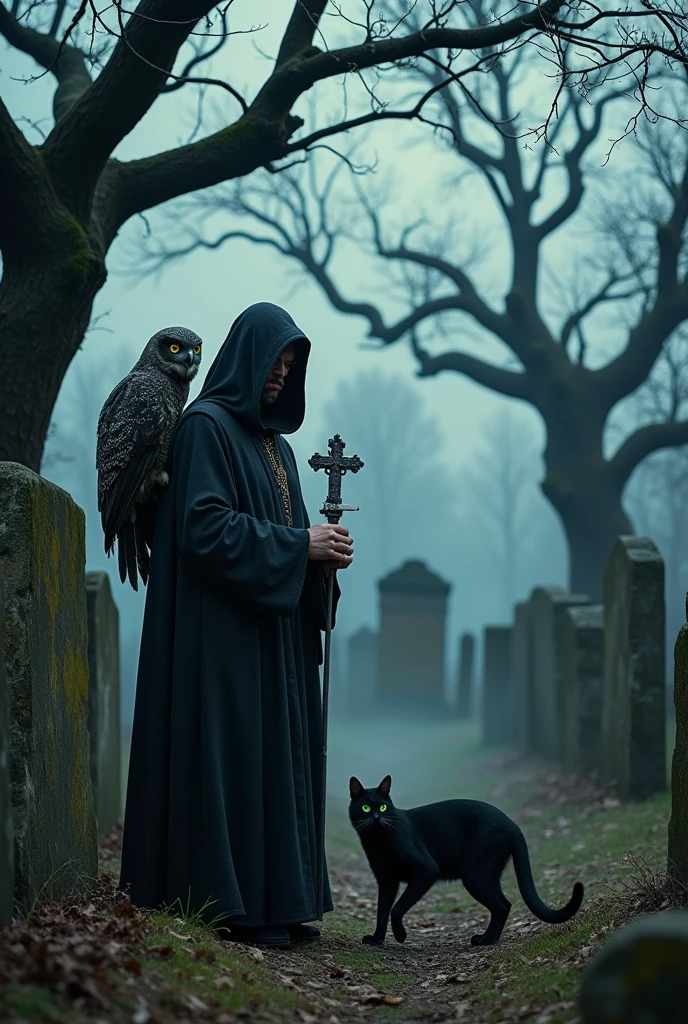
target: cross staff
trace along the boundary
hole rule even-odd
[[[317,920],[323,920],[325,841],[327,747],[327,735],[332,617],[335,570],[331,568],[327,580],[327,611],[325,645],[323,664],[322,721],[321,799],[318,838],[317,881]],[[346,445],[337,433],[328,443],[329,455],[314,454],[307,462],[316,471],[323,469],[328,477],[328,495],[320,511],[330,524],[337,524],[345,511],[357,511],[359,507],[342,504],[341,491],[342,477],[348,472],[357,473],[364,465],[359,456],[345,457],[343,453]]]

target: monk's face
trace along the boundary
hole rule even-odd
[[[264,388],[262,399],[265,404],[271,405],[277,400],[284,385],[285,380],[294,362],[295,356],[295,351],[294,346],[290,344],[282,352],[271,370]]]

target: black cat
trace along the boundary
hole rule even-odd
[[[489,910],[491,917],[486,932],[471,937],[471,945],[490,945],[498,942],[512,906],[501,890],[501,874],[512,856],[520,893],[530,911],[546,923],[562,923],[573,917],[581,906],[584,890],[580,882],[575,882],[571,899],[562,909],[555,910],[543,903],[535,889],[526,841],[519,827],[499,809],[481,801],[458,799],[443,801],[405,810],[395,807],[390,799],[391,777],[387,775],[376,789],[365,789],[355,776],[350,779],[350,820],[358,835],[378,885],[377,925],[374,934],[365,936],[362,942],[383,945],[390,916],[393,934],[399,943],[406,939],[403,917],[429,890],[437,880],[460,880],[470,895]],[[395,904],[401,881],[406,883],[406,888]]]

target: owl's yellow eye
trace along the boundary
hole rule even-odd
[[[199,355],[201,352],[201,347],[202,346],[198,345],[194,347],[194,350],[193,350],[196,355]]]
[[[363,812],[367,813],[370,812],[370,806],[367,804],[363,804],[362,807]]]
[[[173,354],[178,354],[180,350],[180,346],[178,344],[174,343],[169,346],[169,351]]]
[[[387,809],[387,805],[385,804],[381,804],[379,808],[380,812],[385,812]]]

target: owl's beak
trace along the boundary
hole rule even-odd
[[[194,362],[194,355],[193,350],[189,349],[188,351],[187,349],[187,358],[189,366],[189,367],[193,366]]]

